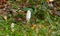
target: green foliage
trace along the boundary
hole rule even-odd
[[[9,8],[9,11],[7,12],[8,13],[0,16],[0,36],[60,36],[60,17],[59,16],[53,16],[49,13],[48,7],[46,2],[46,0],[28,0],[28,3],[26,2],[26,0],[16,0],[16,1],[15,0],[8,0],[8,1],[12,1],[12,5],[11,5],[11,8]],[[26,17],[26,12],[27,12],[27,10],[31,9],[32,10],[32,14],[30,21],[28,24],[26,24],[26,18],[25,17]],[[11,30],[11,24],[14,23],[14,31]],[[16,12],[13,12],[13,10],[12,9],[16,9],[17,11]],[[7,19],[6,20],[4,18],[5,15],[7,15]],[[29,3],[29,5],[28,6],[30,5],[30,7],[28,7],[26,6]],[[24,11],[24,14],[21,14],[22,11]],[[22,7],[20,7],[21,5],[20,4],[23,4]],[[9,11],[12,11],[10,14]],[[16,2],[18,2],[17,4]],[[18,9],[19,7],[20,9]],[[20,12],[19,10],[21,10]],[[26,3],[27,3],[27,4]],[[25,4],[26,4],[26,5]],[[5,11],[6,12],[6,11]],[[11,14],[12,14],[12,15]],[[16,18],[16,19],[15,19]]]

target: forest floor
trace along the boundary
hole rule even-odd
[[[0,36],[60,36],[60,17],[56,15],[54,15],[54,16],[50,14],[49,14],[49,12],[47,12],[47,10],[44,10],[45,5],[43,8],[44,11],[41,11],[41,12],[38,9],[39,8],[39,3],[38,4],[37,3],[35,4],[33,3],[30,5],[31,2],[30,3],[25,3],[25,1],[23,1],[24,3],[21,2],[21,3],[17,1],[17,2],[15,2],[14,3],[10,1],[8,1],[3,3],[2,2],[0,3]],[[29,23],[26,23],[26,18],[25,17],[26,16],[26,13],[28,9],[33,9],[32,16]],[[40,12],[41,14],[37,13],[35,11],[37,11],[38,10],[38,12]],[[34,8],[37,7],[35,10]],[[31,6],[32,5],[32,7]],[[36,6],[34,7],[34,6]],[[30,7],[28,8],[28,7]],[[28,1],[27,1],[28,2]],[[21,3],[22,3],[22,4]],[[32,8],[33,7],[33,8]],[[44,12],[45,11],[45,12]],[[41,13],[42,12],[42,13]],[[46,12],[47,12],[47,13]],[[43,14],[44,13],[44,14]]]

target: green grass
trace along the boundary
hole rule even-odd
[[[29,0],[30,7],[29,5],[24,7],[24,8],[18,6],[20,3],[23,3],[24,4],[24,1],[17,1],[17,3],[14,0],[9,0],[14,2],[10,2],[8,1],[11,4],[12,4],[12,6],[11,5],[9,5],[11,8],[8,9],[13,12],[9,12],[9,14],[8,13],[7,14],[4,14],[2,16],[0,16],[0,36],[60,36],[60,17],[56,15],[51,15],[51,14],[49,14],[49,10],[45,0],[41,0],[41,1],[39,0],[39,1],[36,1],[36,0],[35,1]],[[32,16],[31,16],[30,22],[28,24],[26,23],[25,16],[26,16],[26,12],[28,9],[32,9]],[[11,25],[12,23],[14,23],[14,27],[12,32]],[[17,10],[16,12],[12,11],[12,9],[16,9]],[[17,8],[21,8],[21,10],[22,10],[21,12],[19,12],[20,9]],[[24,14],[21,14],[23,10]],[[7,16],[7,19],[5,19],[6,17],[5,16]],[[19,4],[17,5],[17,4]],[[21,19],[19,20],[19,19]],[[26,3],[25,4],[26,4]],[[5,11],[6,12],[6,11]]]

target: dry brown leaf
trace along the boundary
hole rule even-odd
[[[3,3],[1,4],[6,3],[7,0],[0,0],[0,3]]]
[[[49,4],[50,1],[48,0],[45,1]]]
[[[20,11],[20,14],[25,14],[25,11]]]
[[[33,29],[35,29],[37,25],[36,24],[32,25],[31,29],[32,28]]]

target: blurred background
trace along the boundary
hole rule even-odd
[[[60,0],[0,0],[0,36],[60,36]],[[27,23],[26,19],[26,15],[29,9],[31,10],[30,13],[31,11],[31,16],[29,22]]]

